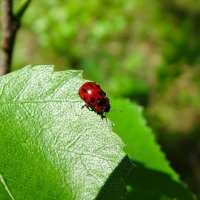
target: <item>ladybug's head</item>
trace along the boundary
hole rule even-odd
[[[106,97],[102,98],[98,101],[97,107],[96,105],[95,109],[96,111],[100,113],[109,112],[111,107],[110,106],[109,99]]]
[[[111,105],[105,105],[103,109],[103,112],[109,112],[111,107],[109,106]]]

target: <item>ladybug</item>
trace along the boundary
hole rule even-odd
[[[102,90],[100,86],[94,82],[86,82],[80,87],[79,91],[79,95],[81,99],[85,101],[86,104],[81,108],[86,107],[94,111],[102,117],[104,117],[104,115],[102,115],[106,112],[109,112],[110,108],[111,108],[108,97],[106,97],[106,93]]]

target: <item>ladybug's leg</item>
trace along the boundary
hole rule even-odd
[[[85,107],[91,111],[94,110],[87,104],[86,104],[82,106],[82,109]]]
[[[101,115],[101,119],[102,119],[106,118],[107,120],[106,115],[105,117],[102,113]]]
[[[83,110],[84,107],[88,107],[87,104],[84,104],[82,107]]]
[[[101,120],[102,119],[106,118],[106,121],[107,119],[105,115],[102,113],[97,113],[101,116]]]

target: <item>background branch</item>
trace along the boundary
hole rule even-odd
[[[18,31],[20,27],[21,21],[21,19],[31,0],[27,0],[23,2],[16,14],[17,15],[14,15],[13,10],[13,0],[2,0],[2,46],[1,53],[0,70],[0,74],[2,75],[7,73],[10,72],[12,60],[13,50],[16,37]]]

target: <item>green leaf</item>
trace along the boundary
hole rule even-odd
[[[155,138],[150,128],[146,124],[146,122],[142,115],[142,108],[137,105],[132,103],[127,100],[121,99],[114,99],[110,101],[112,102],[112,107],[116,108],[121,109],[121,112],[114,112],[114,111],[110,113],[109,118],[115,123],[114,130],[117,132],[124,142],[126,144],[124,150],[128,153],[129,157],[135,161],[142,163],[147,167],[156,170],[171,174],[174,179],[177,180],[178,176],[170,166],[164,155],[160,149],[159,145],[156,143]]]
[[[114,131],[121,137],[125,144],[124,150],[129,156],[135,165],[135,167],[130,174],[128,178],[128,191],[129,189],[128,199],[147,200],[156,200],[167,199],[171,200],[175,199],[180,200],[190,200],[194,199],[193,195],[189,192],[185,186],[179,179],[178,175],[170,166],[168,161],[165,157],[158,144],[156,143],[155,138],[151,130],[147,125],[142,115],[142,109],[138,105],[134,104],[127,100],[114,98],[116,99],[111,99],[111,103],[113,110],[117,109],[121,109],[121,112],[113,111],[109,112],[109,118],[113,121],[114,125]]]
[[[122,199],[125,193],[124,178],[130,166],[127,158],[122,150],[123,144],[119,137],[112,132],[112,126],[109,120],[103,119],[94,112],[81,108],[85,103],[78,97],[78,90],[80,86],[84,81],[81,76],[81,71],[53,72],[53,66],[38,66],[33,68],[27,67],[23,69],[9,74],[0,78],[0,199],[22,200],[29,199],[38,200],[51,199],[88,200],[97,198],[102,199],[106,196],[110,199]],[[117,180],[118,184],[112,182]],[[110,192],[111,188],[114,192]]]

